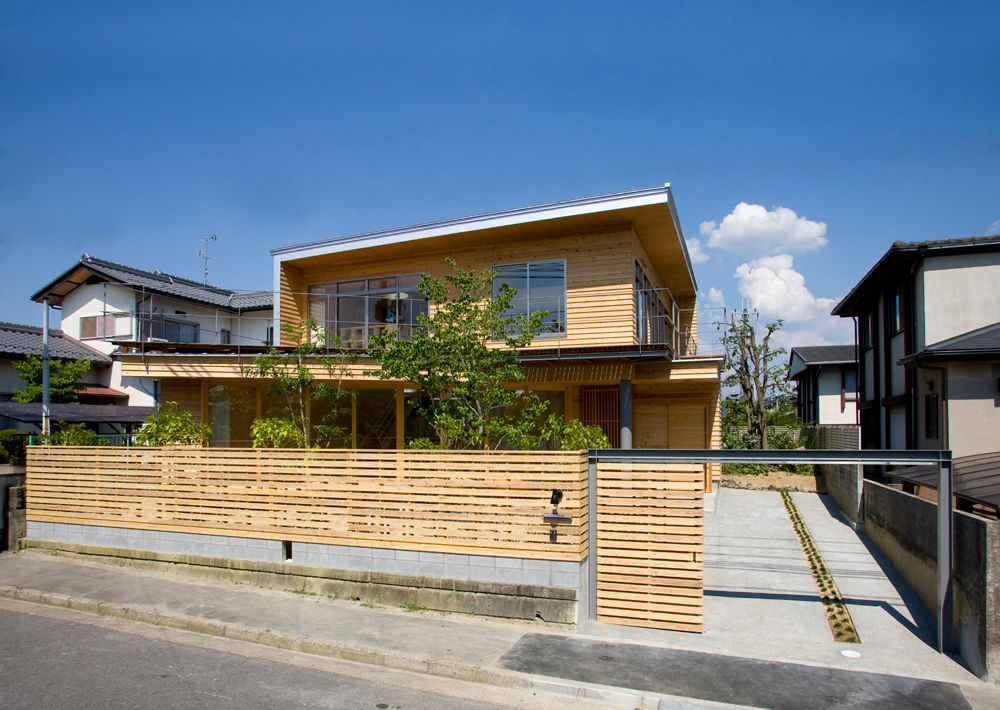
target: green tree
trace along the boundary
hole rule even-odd
[[[88,360],[81,358],[74,361],[54,359],[50,359],[50,369],[49,386],[51,403],[72,403],[78,401],[77,388],[77,380],[89,371],[91,364]],[[15,360],[11,363],[25,383],[25,387],[19,391],[15,391],[13,397],[14,401],[35,403],[42,402],[43,363],[41,359],[29,354],[22,360]]]
[[[294,441],[304,447],[328,445],[350,433],[336,424],[337,418],[353,394],[343,384],[348,365],[356,361],[356,356],[343,348],[339,338],[333,337],[311,317],[302,321],[281,324],[282,338],[297,344],[291,350],[283,351],[273,347],[266,353],[256,356],[252,364],[241,368],[244,377],[268,380],[268,394],[279,397],[285,405],[287,416],[274,418],[269,423],[258,425],[259,438],[255,436],[255,441],[271,441],[270,446],[279,446],[274,441],[289,442],[287,431],[293,429],[302,434],[300,439],[296,433]],[[329,403],[327,414],[317,421],[310,421],[310,403]],[[316,370],[327,375],[330,381],[317,379]],[[286,424],[278,424],[275,419],[284,420]]]
[[[756,315],[745,310],[731,315],[722,339],[725,347],[725,358],[724,367],[728,374],[722,382],[725,387],[737,389],[737,396],[728,399],[724,408],[728,414],[730,422],[738,422],[744,425],[746,434],[741,439],[743,448],[765,449],[769,447],[768,432],[768,414],[774,410],[774,404],[786,397],[791,388],[788,379],[788,366],[782,357],[786,351],[782,348],[774,348],[770,340],[783,324],[780,320],[765,325],[759,341],[756,325]]]
[[[508,388],[508,384],[523,379],[523,370],[515,350],[527,346],[540,331],[547,312],[508,315],[515,290],[505,282],[493,288],[497,271],[486,269],[478,271],[460,269],[452,259],[445,260],[454,270],[439,281],[424,273],[418,290],[428,301],[430,314],[417,316],[420,323],[409,340],[401,340],[391,329],[370,340],[370,352],[382,368],[376,374],[383,379],[405,380],[415,383],[424,397],[410,402],[435,430],[439,447],[460,449],[499,448],[536,448],[540,436],[539,423],[548,405],[536,396]]]
[[[155,413],[146,418],[144,425],[136,437],[137,442],[141,445],[154,446],[189,445],[207,445],[211,436],[211,429],[209,425],[196,422],[191,412],[180,410],[177,403],[168,401],[161,404]]]

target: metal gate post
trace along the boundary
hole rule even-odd
[[[938,569],[937,600],[937,633],[938,651],[944,653],[953,650],[952,628],[953,624],[953,584],[953,542],[954,538],[953,523],[954,517],[952,509],[953,489],[952,462],[951,451],[941,452],[938,467],[938,500],[937,541],[938,545],[937,556]]]
[[[588,454],[588,601],[588,619],[596,621],[597,617],[597,457],[591,450]]]

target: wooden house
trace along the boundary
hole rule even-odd
[[[602,427],[616,448],[702,448],[719,446],[719,376],[722,358],[698,348],[696,283],[669,185],[490,213],[273,249],[275,323],[297,322],[311,316],[345,340],[357,344],[361,358],[347,381],[357,394],[343,423],[355,448],[401,448],[421,430],[407,403],[414,394],[411,383],[380,380],[368,374],[375,365],[364,355],[368,337],[392,327],[404,338],[426,308],[416,287],[422,273],[440,277],[448,272],[447,257],[466,269],[495,268],[518,292],[515,306],[523,312],[547,310],[546,330],[519,353],[526,370],[524,381],[510,385],[543,394],[553,411]],[[160,345],[137,347],[119,356],[125,376],[158,379],[162,400],[174,400],[217,428],[216,445],[247,445],[251,420],[271,410],[264,382],[245,379],[240,372],[253,354],[233,347],[226,353]]]

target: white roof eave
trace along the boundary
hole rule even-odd
[[[564,201],[482,214],[405,227],[335,238],[297,245],[272,249],[271,254],[277,262],[418,240],[468,232],[612,211],[658,204],[669,204],[676,223],[669,185]]]

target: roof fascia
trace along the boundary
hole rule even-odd
[[[277,263],[290,259],[296,259],[463,233],[570,217],[667,203],[683,246],[688,269],[693,281],[693,272],[680,229],[668,183],[663,186],[512,209],[410,226],[329,239],[270,250]]]
[[[41,303],[54,288],[59,284],[67,280],[76,272],[83,269],[100,274],[105,278],[112,282],[121,283],[121,281],[102,272],[98,269],[92,268],[90,264],[85,264],[81,259],[77,263],[68,269],[55,279],[31,296],[31,300]]]

